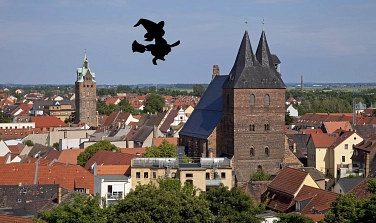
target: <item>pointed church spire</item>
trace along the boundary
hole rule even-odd
[[[84,53],[83,67],[87,69],[89,68],[89,65],[88,60],[86,54],[86,47]]]
[[[256,57],[258,61],[263,67],[267,67],[268,66],[273,69],[275,69],[275,68],[269,48],[267,43],[266,36],[264,31],[263,30],[260,39],[259,44],[256,51]]]

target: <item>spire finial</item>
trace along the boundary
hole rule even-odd
[[[245,22],[246,26],[246,30],[248,30],[248,24],[247,17]]]
[[[265,23],[263,18],[262,25],[262,31],[264,31],[264,25]]]

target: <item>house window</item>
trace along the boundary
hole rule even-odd
[[[192,173],[188,173],[187,172],[186,177],[193,177],[193,174]]]
[[[176,172],[173,172],[171,175],[172,178],[176,178]]]
[[[156,179],[157,177],[157,172],[153,172],[153,179]]]
[[[206,173],[206,179],[209,180],[210,178],[210,173]]]
[[[348,150],[348,144],[345,144],[345,150]]]
[[[270,153],[269,155],[269,148],[267,147],[265,147],[265,156],[269,157]]]
[[[227,173],[223,172],[221,174],[221,179],[225,179],[226,178],[226,174]]]
[[[253,158],[254,156],[254,148],[252,146],[250,149],[250,157]]]
[[[342,161],[344,164],[345,160],[345,156],[342,156]]]
[[[186,183],[189,184],[193,184],[193,180],[186,180]]]
[[[107,192],[112,194],[112,185],[108,185],[108,187]]]
[[[255,105],[255,96],[256,95],[252,94],[250,96],[250,105],[253,106]]]
[[[270,97],[267,93],[264,97],[264,104],[265,106],[269,106],[270,104]]]
[[[140,172],[136,172],[136,178],[140,178]]]
[[[148,178],[148,172],[144,172],[144,178]]]

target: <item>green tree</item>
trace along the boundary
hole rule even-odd
[[[102,140],[94,144],[87,147],[84,152],[80,153],[80,154],[77,158],[77,164],[83,167],[84,167],[89,159],[99,150],[113,151],[114,149],[116,152],[120,152],[120,151],[117,147],[106,140]]]
[[[359,204],[357,197],[352,193],[350,194],[342,194],[337,197],[331,204],[331,206],[330,211],[325,214],[325,218],[322,220],[326,223],[337,223],[339,222],[344,223],[359,222],[357,221],[358,213],[357,215],[358,202]]]
[[[41,211],[41,215],[39,220],[36,222],[52,222],[61,223],[70,222],[85,223],[89,222],[102,223],[108,223],[107,219],[106,208],[100,208],[100,196],[91,197],[79,194],[72,193],[72,197],[74,198],[74,202],[65,202],[60,206],[56,207],[49,211]]]
[[[294,120],[292,116],[291,117],[289,112],[286,112],[285,115],[285,125],[289,125],[293,123]]]
[[[53,144],[52,148],[53,147],[57,150],[59,150],[59,142],[57,142],[53,143]]]
[[[260,170],[259,170],[251,175],[250,178],[251,181],[265,181],[269,180],[269,179],[271,175],[262,169]]]
[[[199,84],[194,84],[193,86],[193,90],[192,95],[195,96],[202,97],[202,95],[203,95],[205,91],[205,87],[203,85]]]
[[[146,150],[144,154],[143,153],[143,157],[148,158],[153,158],[158,157],[162,158],[173,157],[177,157],[176,150],[177,146],[168,142],[167,140],[163,140],[161,144],[157,146],[146,147]]]
[[[159,186],[157,186],[151,182],[149,184],[137,186],[135,190],[130,192],[123,200],[119,200],[118,204],[111,207],[111,214],[108,218],[109,222],[124,222],[133,223],[144,222],[148,223],[157,222],[178,222],[212,222],[213,216],[208,207],[208,202],[196,195],[197,190],[190,184],[186,184],[182,186],[179,180],[167,178],[166,180],[158,179]]]
[[[34,146],[34,142],[32,140],[28,139],[29,140],[26,140],[24,144],[28,146]]]
[[[294,213],[288,214],[284,213],[280,213],[275,216],[279,218],[279,220],[274,220],[273,223],[298,223],[296,222],[303,223],[314,223],[313,219],[310,218],[300,214]]]
[[[262,220],[255,215],[261,213],[265,210],[265,206],[263,204],[259,205],[255,204],[250,196],[249,196],[243,191],[237,187],[233,187],[230,191],[228,188],[222,185],[218,188],[214,188],[200,194],[200,196],[209,201],[209,207],[211,211],[215,218],[215,222],[244,222],[257,223]]]
[[[366,183],[367,185],[367,191],[368,191],[374,194],[376,193],[376,179],[367,179]]]
[[[147,95],[145,101],[145,106],[144,111],[152,113],[161,112],[165,104],[165,99],[161,96],[157,94],[153,93]]]

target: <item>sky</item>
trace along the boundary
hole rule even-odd
[[[139,0],[135,1],[121,0],[16,0],[0,0],[0,84],[73,84],[76,80],[76,69],[82,66],[85,48],[91,71],[96,75],[97,85],[171,84],[184,83],[209,84],[215,63],[219,66],[221,75],[228,75],[234,63],[244,32],[248,30],[253,50],[256,50],[262,30],[264,29],[271,53],[276,54],[281,61],[282,80],[286,83],[299,83],[302,75],[305,82],[328,83],[343,83],[376,82],[375,68],[376,48],[376,1],[318,0],[240,0],[233,1],[215,0],[197,0],[181,1],[171,0],[151,1]],[[153,56],[149,53],[133,53],[131,47],[134,40],[144,44],[145,29],[141,26],[133,27],[141,17],[155,22],[164,21],[165,38],[170,45],[180,39],[180,45],[173,48],[163,61],[158,60],[158,65],[151,64]]]

